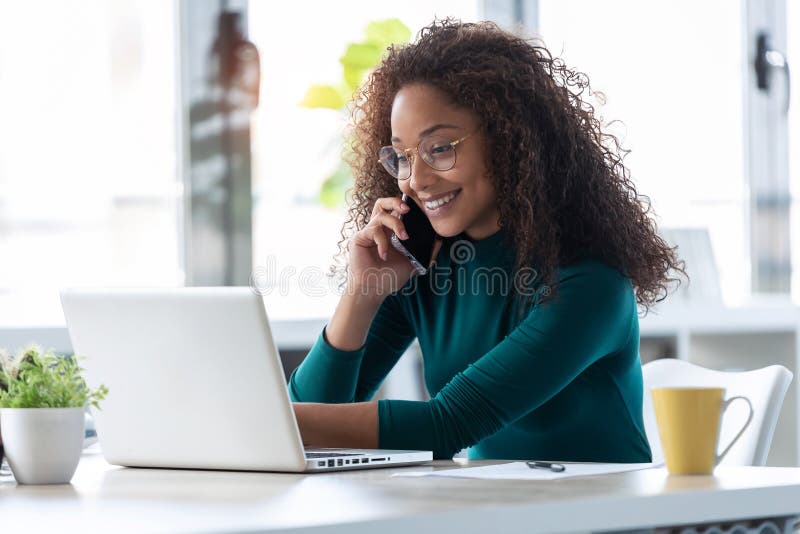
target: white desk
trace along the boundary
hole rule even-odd
[[[595,530],[621,530],[796,515],[800,512],[800,468],[720,468],[715,476],[671,477],[662,469],[542,482],[431,478],[389,478],[398,469],[382,469],[314,475],[112,468],[97,454],[86,454],[71,485],[43,486],[19,486],[8,480],[0,482],[0,528],[4,532],[325,532],[367,533],[480,532],[575,532]],[[421,469],[452,468],[464,464],[445,461]]]

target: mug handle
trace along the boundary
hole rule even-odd
[[[732,447],[738,440],[740,438],[751,422],[753,418],[754,412],[751,402],[747,397],[741,396],[734,396],[722,402],[722,412],[720,416],[721,420],[727,409],[733,401],[741,399],[748,403],[749,413],[747,420],[743,426],[732,440],[723,451],[723,452],[716,455],[714,465],[718,465],[721,460],[725,457]]]

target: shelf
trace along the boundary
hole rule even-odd
[[[648,337],[677,334],[684,331],[694,334],[702,334],[795,332],[800,324],[800,307],[789,305],[770,305],[733,308],[718,305],[688,304],[680,303],[669,306],[640,318],[640,335]]]

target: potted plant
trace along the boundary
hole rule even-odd
[[[80,458],[84,435],[84,414],[87,404],[99,408],[99,402],[108,392],[103,384],[95,391],[90,390],[81,376],[83,369],[79,366],[77,357],[61,357],[49,351],[43,353],[39,347],[32,345],[14,357],[0,350],[0,437],[8,463],[18,483],[27,484],[49,484],[68,483],[73,476]]]

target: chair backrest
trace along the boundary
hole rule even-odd
[[[753,419],[747,429],[722,461],[721,465],[765,465],[783,400],[794,374],[781,365],[774,365],[751,371],[735,372],[716,371],[676,359],[661,359],[643,365],[644,391],[643,413],[646,433],[651,447],[654,462],[662,462],[664,458],[656,422],[650,389],[658,387],[724,387],[726,398],[741,395],[749,399],[753,408]],[[727,409],[721,424],[719,442],[719,451],[726,447],[745,423],[749,411],[744,401],[736,401]]]

